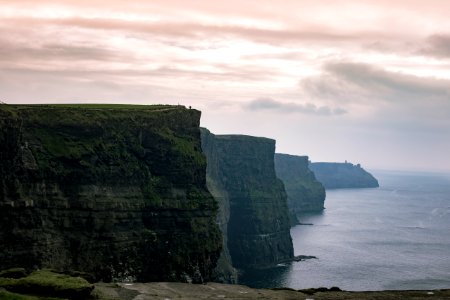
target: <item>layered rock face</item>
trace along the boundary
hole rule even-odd
[[[219,256],[222,243],[221,234],[216,222],[217,203],[206,189],[206,160],[202,153],[199,128],[200,112],[182,107],[160,106],[129,107],[125,106],[20,106],[0,105],[0,242],[0,269],[21,266],[30,268],[47,267],[59,270],[77,270],[87,272],[102,280],[133,279],[149,281],[186,280],[190,278],[197,281],[208,280]]]
[[[275,156],[275,166],[276,174],[284,183],[288,201],[288,205],[291,215],[293,223],[295,223],[296,215],[307,212],[316,211],[324,210],[325,190],[321,183],[316,178],[313,172],[308,167],[309,162],[307,156],[299,156],[277,153]]]
[[[202,130],[202,145],[208,161],[207,174],[209,191],[218,199],[221,210],[221,226],[225,235],[225,240],[233,266],[237,268],[258,268],[272,266],[279,262],[288,260],[293,257],[293,248],[290,233],[290,226],[286,198],[283,183],[275,177],[274,160],[275,141],[271,139],[237,135],[214,135],[206,130]],[[224,256],[228,256],[226,248]]]
[[[223,237],[223,242],[222,251],[213,274],[216,282],[229,283],[238,283],[238,271],[233,266],[230,254],[228,248],[228,224],[230,217],[230,201],[228,193],[222,180],[217,180],[221,176],[219,164],[223,163],[216,148],[215,139],[215,135],[211,134],[208,130],[201,128],[201,136],[203,152],[204,152],[207,158],[207,172],[206,181],[208,190],[209,190],[218,203],[219,207],[217,218],[217,222],[221,230]]]
[[[317,179],[323,184],[326,189],[351,188],[364,188],[379,187],[377,179],[371,174],[362,168],[359,164],[355,165],[347,162],[343,163],[332,163],[319,162],[315,163],[311,163],[310,168],[314,173]]]

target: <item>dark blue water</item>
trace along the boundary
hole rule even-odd
[[[327,287],[336,286],[346,290],[422,289],[450,288],[450,175],[425,173],[379,172],[372,172],[381,184],[379,189],[348,189],[327,191],[326,210],[319,214],[302,216],[300,222],[315,224],[311,226],[302,225],[291,228],[291,235],[293,239],[295,255],[315,255],[318,259],[292,263],[269,270],[248,272],[240,278],[242,283],[255,287],[289,287],[297,289],[315,287]]]

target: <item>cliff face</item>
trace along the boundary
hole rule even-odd
[[[379,187],[377,179],[372,175],[363,169],[359,164],[355,165],[346,162],[344,163],[331,163],[320,162],[316,163],[311,163],[310,168],[314,173],[317,179],[323,184],[326,189],[351,188],[364,188]]]
[[[206,188],[206,162],[201,150],[199,126],[200,112],[182,107],[158,106],[131,107],[121,106],[20,106],[0,105],[0,242],[0,270],[15,266],[34,267],[48,267],[61,270],[78,270],[93,274],[97,279],[184,280],[191,278],[198,281],[209,279],[221,249],[221,234],[215,222],[217,204]]]
[[[226,283],[238,283],[238,272],[233,266],[228,246],[228,225],[230,217],[230,201],[228,193],[222,180],[216,180],[221,177],[220,169],[221,171],[220,165],[222,162],[216,147],[215,139],[215,135],[211,134],[208,130],[201,128],[201,134],[202,148],[207,158],[207,164],[206,181],[208,190],[209,190],[218,203],[219,207],[217,218],[217,222],[221,230],[223,237],[223,242],[222,251],[214,271],[215,281]]]
[[[285,191],[282,182],[276,178],[274,168],[274,159],[275,141],[270,139],[236,135],[214,135],[206,130],[202,130],[202,145],[208,161],[207,174],[208,187],[220,204],[222,218],[220,222],[226,236],[225,241],[232,261],[232,265],[238,268],[258,268],[270,266],[293,257],[293,250]]]
[[[325,190],[321,183],[316,178],[313,172],[308,167],[308,156],[297,156],[277,153],[275,156],[275,168],[277,176],[283,181],[287,193],[288,205],[294,224],[296,219],[295,216],[302,213],[321,210],[324,209],[325,194]]]

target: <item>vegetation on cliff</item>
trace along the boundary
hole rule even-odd
[[[343,163],[333,163],[318,162],[314,163],[311,163],[309,167],[314,173],[318,181],[320,181],[326,189],[351,188],[370,188],[379,186],[377,179],[371,174],[362,168],[359,164],[355,165],[347,162]]]
[[[221,250],[221,234],[215,222],[217,204],[206,188],[206,160],[202,153],[199,128],[200,112],[180,106],[81,105],[0,105],[0,238],[3,244],[0,250],[0,269],[18,265],[26,267],[48,267],[60,270],[78,270],[92,273],[96,279],[181,280],[204,281],[210,277]]]
[[[0,292],[0,299],[42,299],[37,297],[53,297],[69,299],[85,299],[89,297],[95,286],[81,277],[75,277],[64,274],[57,273],[49,270],[38,270],[40,271],[35,271],[30,274],[23,274],[23,276],[16,278],[18,276],[9,276],[13,272],[3,272],[7,274],[0,275],[0,287],[8,291]]]
[[[287,195],[288,205],[292,223],[296,224],[296,215],[301,214],[306,212],[317,211],[324,209],[325,194],[325,190],[321,183],[316,178],[313,172],[308,167],[308,158],[309,157],[275,153],[275,168],[277,176],[283,181]]]

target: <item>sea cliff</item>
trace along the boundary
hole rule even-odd
[[[202,133],[202,145],[208,161],[207,174],[208,189],[219,202],[221,217],[219,221],[225,235],[225,244],[223,256],[231,260],[231,265],[239,269],[268,267],[283,261],[290,260],[293,256],[293,251],[285,190],[282,182],[275,176],[274,162],[275,141],[271,139],[239,135],[215,135],[204,129]]]
[[[351,188],[364,188],[379,187],[377,179],[371,174],[362,168],[359,164],[355,165],[347,162],[343,163],[335,163],[318,162],[314,163],[311,163],[309,167],[314,173],[318,181],[320,181],[326,189]]]
[[[296,220],[296,215],[308,212],[324,210],[325,190],[323,186],[316,178],[313,172],[308,167],[308,156],[299,156],[275,153],[275,168],[277,176],[283,181],[286,190],[289,210],[294,224]]]
[[[0,241],[0,270],[20,265],[27,268],[50,268],[63,271],[79,270],[93,275],[96,280],[191,281],[203,282],[210,279],[221,250],[222,240],[216,221],[217,204],[206,188],[206,160],[202,153],[199,128],[200,112],[179,106],[76,105],[15,105],[0,105]]]

